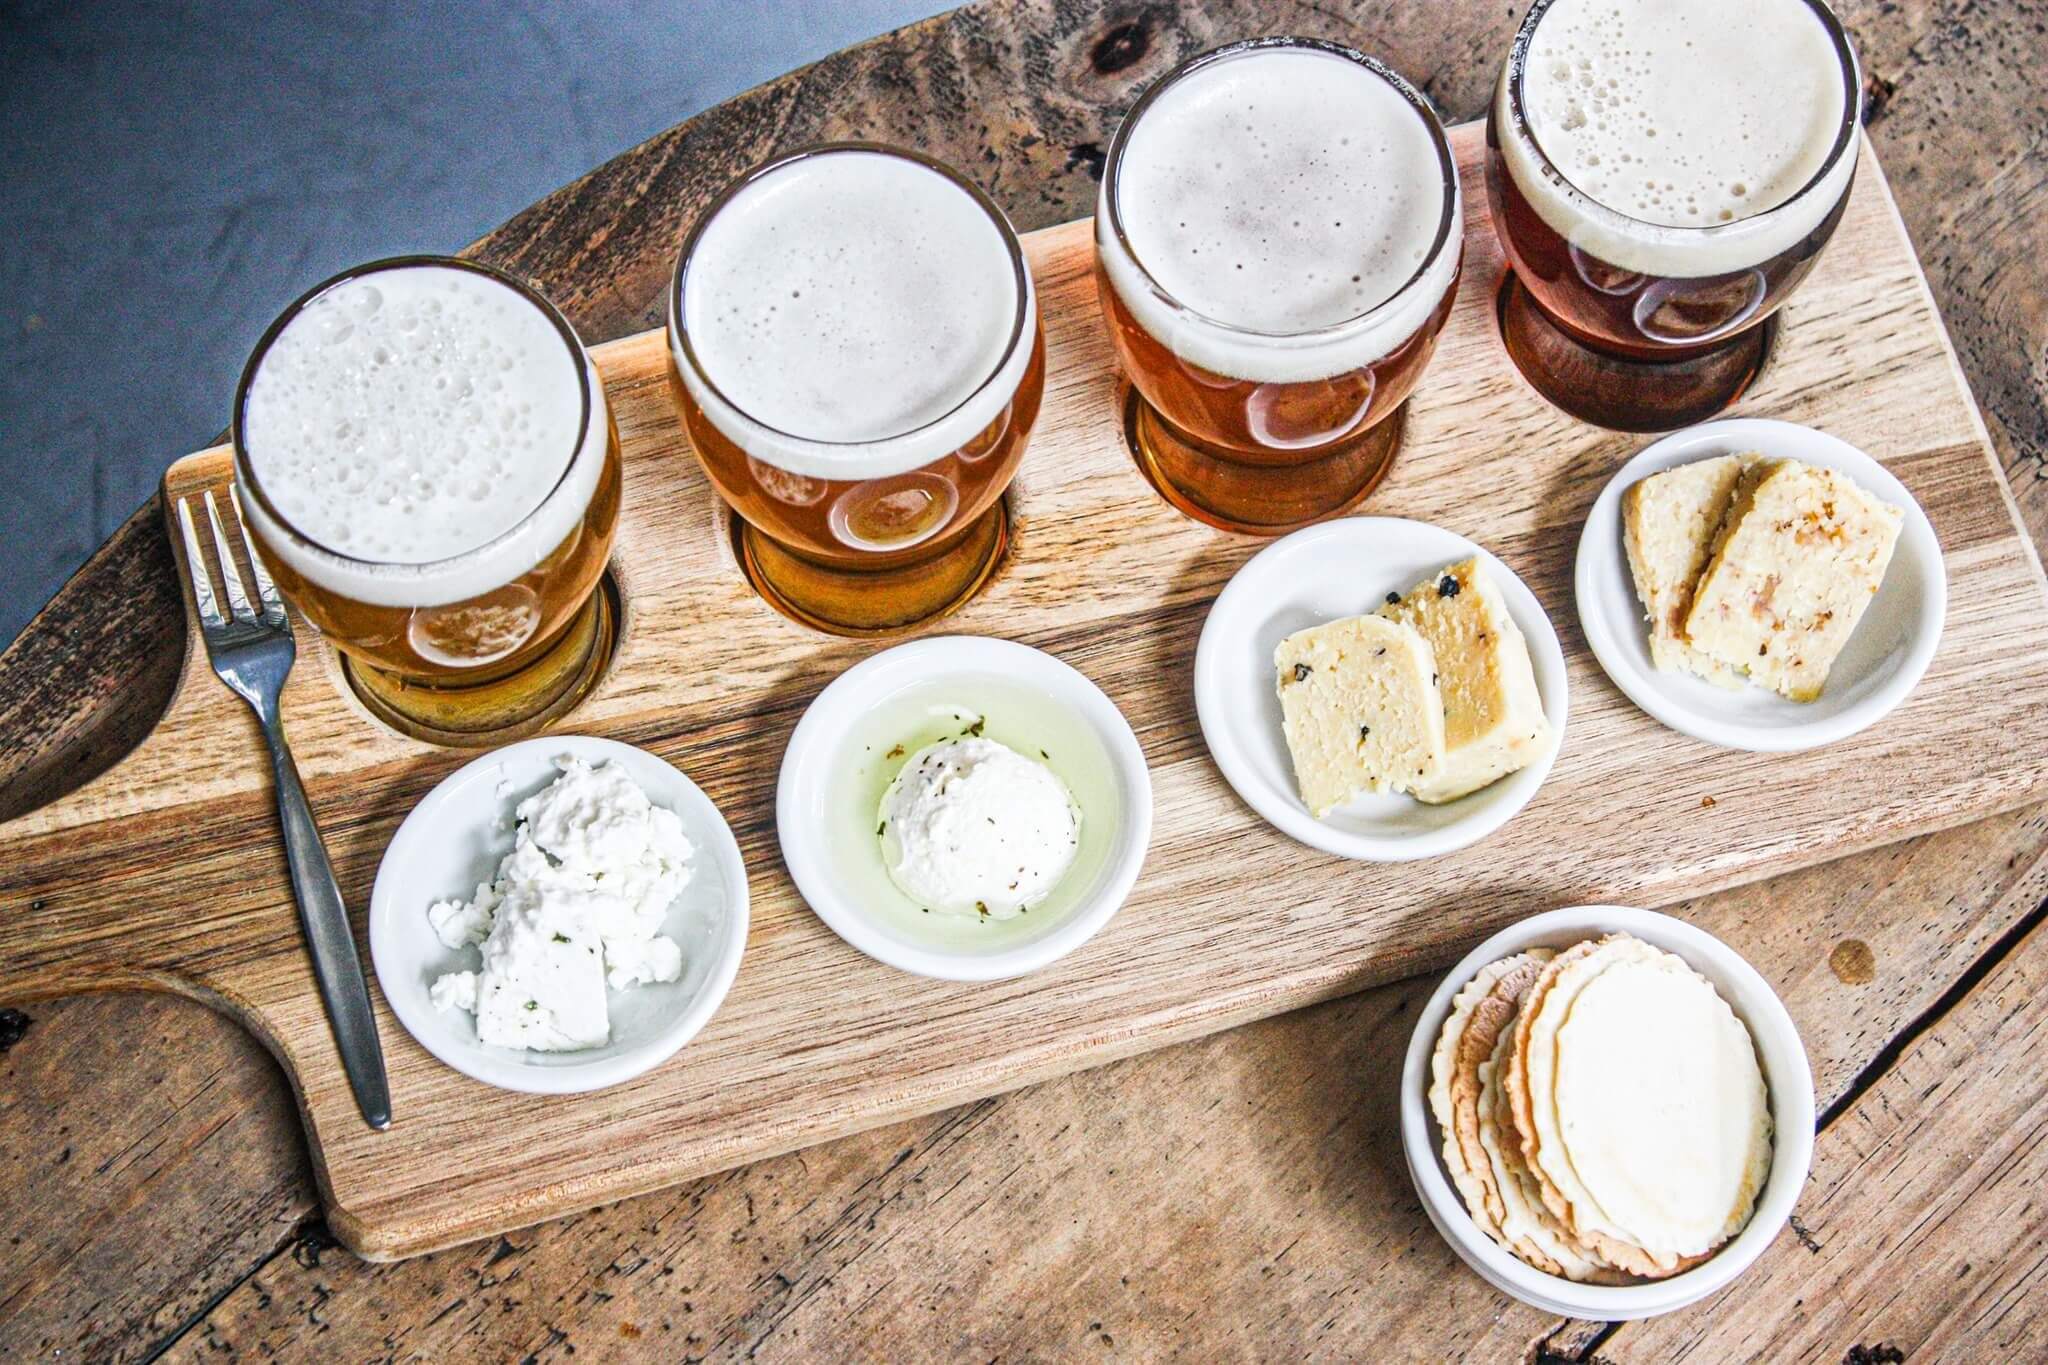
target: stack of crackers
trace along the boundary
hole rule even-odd
[[[1537,948],[1490,964],[1458,992],[1434,1053],[1429,1099],[1441,1131],[1444,1164],[1475,1222],[1493,1240],[1536,1270],[1582,1282],[1617,1284],[1667,1277],[1702,1262],[1746,1226],[1769,1171],[1774,1139],[1768,1095],[1752,1038],[1713,985],[1677,956],[1623,933],[1557,950]]]
[[[1653,474],[1628,488],[1622,502],[1624,543],[1635,586],[1649,623],[1649,647],[1656,668],[1688,670],[1720,686],[1735,687],[1752,680],[1798,702],[1819,698],[1835,661],[1882,583],[1903,524],[1903,514],[1833,469],[1749,454],[1708,458]]]

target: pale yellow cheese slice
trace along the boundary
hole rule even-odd
[[[1671,953],[1612,961],[1575,992],[1557,1038],[1552,1111],[1573,1173],[1609,1225],[1656,1258],[1679,1258],[1707,1252],[1744,1226],[1770,1167],[1772,1128],[1767,1092],[1750,1034],[1710,983]]]
[[[1730,455],[1703,459],[1656,473],[1630,486],[1621,497],[1624,546],[1637,594],[1649,623],[1648,643],[1652,664],[1660,670],[1688,670],[1720,686],[1734,688],[1743,685],[1743,673],[1694,649],[1683,627],[1701,570],[1705,567],[1744,468],[1758,457],[1750,455]]]
[[[1284,731],[1302,800],[1318,819],[1364,792],[1410,792],[1443,765],[1445,748],[1444,709],[1430,642],[1409,626],[1376,615],[1341,619],[1298,632],[1281,641],[1275,652],[1276,687],[1282,710]]]
[[[1767,462],[1743,478],[1695,591],[1683,627],[1693,646],[1793,701],[1812,701],[1822,693],[1830,670],[1881,585],[1903,524],[1902,511],[1874,497],[1839,472],[1788,460]]]
[[[1424,802],[1443,803],[1462,797],[1528,765],[1541,754],[1551,738],[1525,638],[1511,618],[1499,589],[1475,558],[1451,564],[1378,610],[1380,615],[1411,626],[1429,641],[1434,654],[1444,709],[1445,757],[1441,766],[1411,789]]]

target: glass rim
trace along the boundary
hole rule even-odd
[[[1104,164],[1102,203],[1111,233],[1149,290],[1174,311],[1232,335],[1278,341],[1309,342],[1338,336],[1389,313],[1435,269],[1447,249],[1463,243],[1456,230],[1461,177],[1440,119],[1419,90],[1384,62],[1348,45],[1322,39],[1282,35],[1239,40],[1189,57],[1153,83],[1125,114],[1114,135]],[[1354,315],[1312,328],[1277,331],[1228,322],[1185,303],[1161,284],[1131,242],[1123,223],[1120,204],[1120,167],[1132,132],[1162,92],[1207,66],[1262,51],[1311,51],[1351,61],[1387,83],[1420,118],[1436,152],[1443,179],[1443,195],[1436,235],[1416,270],[1385,298]]]
[[[398,568],[428,574],[483,557],[520,534],[563,488],[589,439],[594,412],[587,351],[566,317],[531,285],[496,267],[466,258],[431,254],[405,254],[376,259],[337,273],[296,297],[262,333],[242,371],[235,393],[230,429],[236,479],[273,523],[303,544],[342,563],[376,569]],[[441,559],[404,563],[368,559],[332,548],[293,524],[270,499],[255,474],[246,439],[246,412],[251,386],[267,354],[283,331],[307,306],[336,287],[356,279],[400,269],[423,267],[461,269],[496,281],[538,308],[566,345],[579,390],[581,413],[575,442],[558,478],[538,501],[505,530],[484,543]]]
[[[1537,137],[1528,117],[1522,90],[1528,52],[1539,24],[1559,0],[1533,0],[1512,44],[1504,73],[1512,126],[1509,131],[1531,150],[1542,172],[1574,201],[1600,219],[1661,234],[1679,234],[1678,241],[1702,241],[1772,218],[1807,199],[1833,174],[1845,155],[1854,150],[1861,124],[1861,70],[1846,30],[1825,0],[1799,0],[1814,14],[1835,49],[1844,86],[1844,112],[1829,152],[1813,175],[1787,198],[1757,213],[1728,222],[1695,226],[1655,223],[1610,207],[1583,190],[1558,168]]]
[[[945,424],[989,389],[1008,369],[1026,338],[1033,335],[1034,297],[1030,272],[1014,227],[993,199],[957,170],[932,156],[888,143],[854,139],[809,144],[769,158],[735,177],[704,209],[684,239],[670,283],[668,329],[671,351],[688,365],[692,374],[719,402],[751,424],[776,437],[821,450],[856,450],[904,443]],[[835,440],[803,435],[763,420],[734,400],[713,380],[695,350],[684,322],[683,304],[689,267],[707,229],[723,210],[746,189],[782,169],[813,158],[850,153],[880,155],[908,162],[934,173],[964,193],[992,221],[1012,268],[1017,295],[1009,338],[994,364],[957,403],[927,421],[887,436],[857,440]]]

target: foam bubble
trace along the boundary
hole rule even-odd
[[[683,281],[680,322],[712,395],[687,363],[678,364],[698,401],[726,435],[757,458],[800,475],[831,478],[876,477],[931,461],[966,443],[1007,404],[1029,358],[1029,341],[1013,349],[1020,290],[1006,229],[956,183],[919,162],[886,153],[849,149],[804,156],[754,179],[727,202],[697,238]]]
[[[1443,215],[1444,174],[1430,124],[1389,80],[1345,56],[1312,48],[1253,48],[1195,68],[1161,91],[1128,129],[1098,222],[1098,244],[1118,294],[1153,334],[1205,368],[1255,381],[1319,378],[1368,364],[1407,339],[1442,299],[1460,260],[1461,217],[1445,252],[1430,260]],[[1344,334],[1309,347],[1230,335],[1231,328],[1290,337],[1334,328]],[[1399,295],[1403,303],[1370,326],[1344,326]],[[1178,315],[1145,285],[1146,276],[1201,319]],[[1106,229],[1110,195],[1129,250]]]

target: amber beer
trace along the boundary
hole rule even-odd
[[[1855,170],[1861,79],[1845,32],[1821,0],[1726,0],[1709,6],[1657,0],[1537,0],[1524,20],[1498,86],[1488,123],[1487,181],[1496,229],[1513,270],[1500,302],[1504,341],[1526,378],[1557,406],[1588,421],[1624,430],[1665,430],[1709,417],[1737,399],[1761,367],[1769,340],[1766,322],[1811,269],[1841,217]]]
[[[955,172],[925,157],[875,144],[841,142],[786,155],[749,172],[712,204],[683,247],[670,294],[671,388],[709,480],[739,517],[737,545],[743,568],[762,595],[793,618],[838,634],[897,631],[948,611],[968,599],[991,574],[1008,541],[1003,495],[1017,469],[1043,396],[1044,354],[1033,283],[1014,233],[999,208]]]
[[[560,715],[593,683],[612,635],[609,605],[598,592],[619,511],[621,476],[616,434],[595,369],[566,319],[522,283],[485,267],[453,258],[407,257],[367,264],[323,283],[291,305],[262,337],[240,381],[233,432],[239,500],[267,569],[303,617],[334,644],[357,691],[371,710],[410,734],[449,743],[482,743]]]
[[[1114,345],[1134,392],[1126,408],[1127,436],[1140,467],[1174,506],[1211,524],[1241,532],[1276,534],[1357,506],[1384,475],[1399,443],[1400,410],[1426,365],[1454,300],[1462,258],[1462,208],[1455,166],[1441,126],[1419,93],[1386,66],[1347,47],[1280,37],[1233,44],[1191,59],[1149,90],[1122,123],[1109,152],[1096,219],[1098,287]]]

